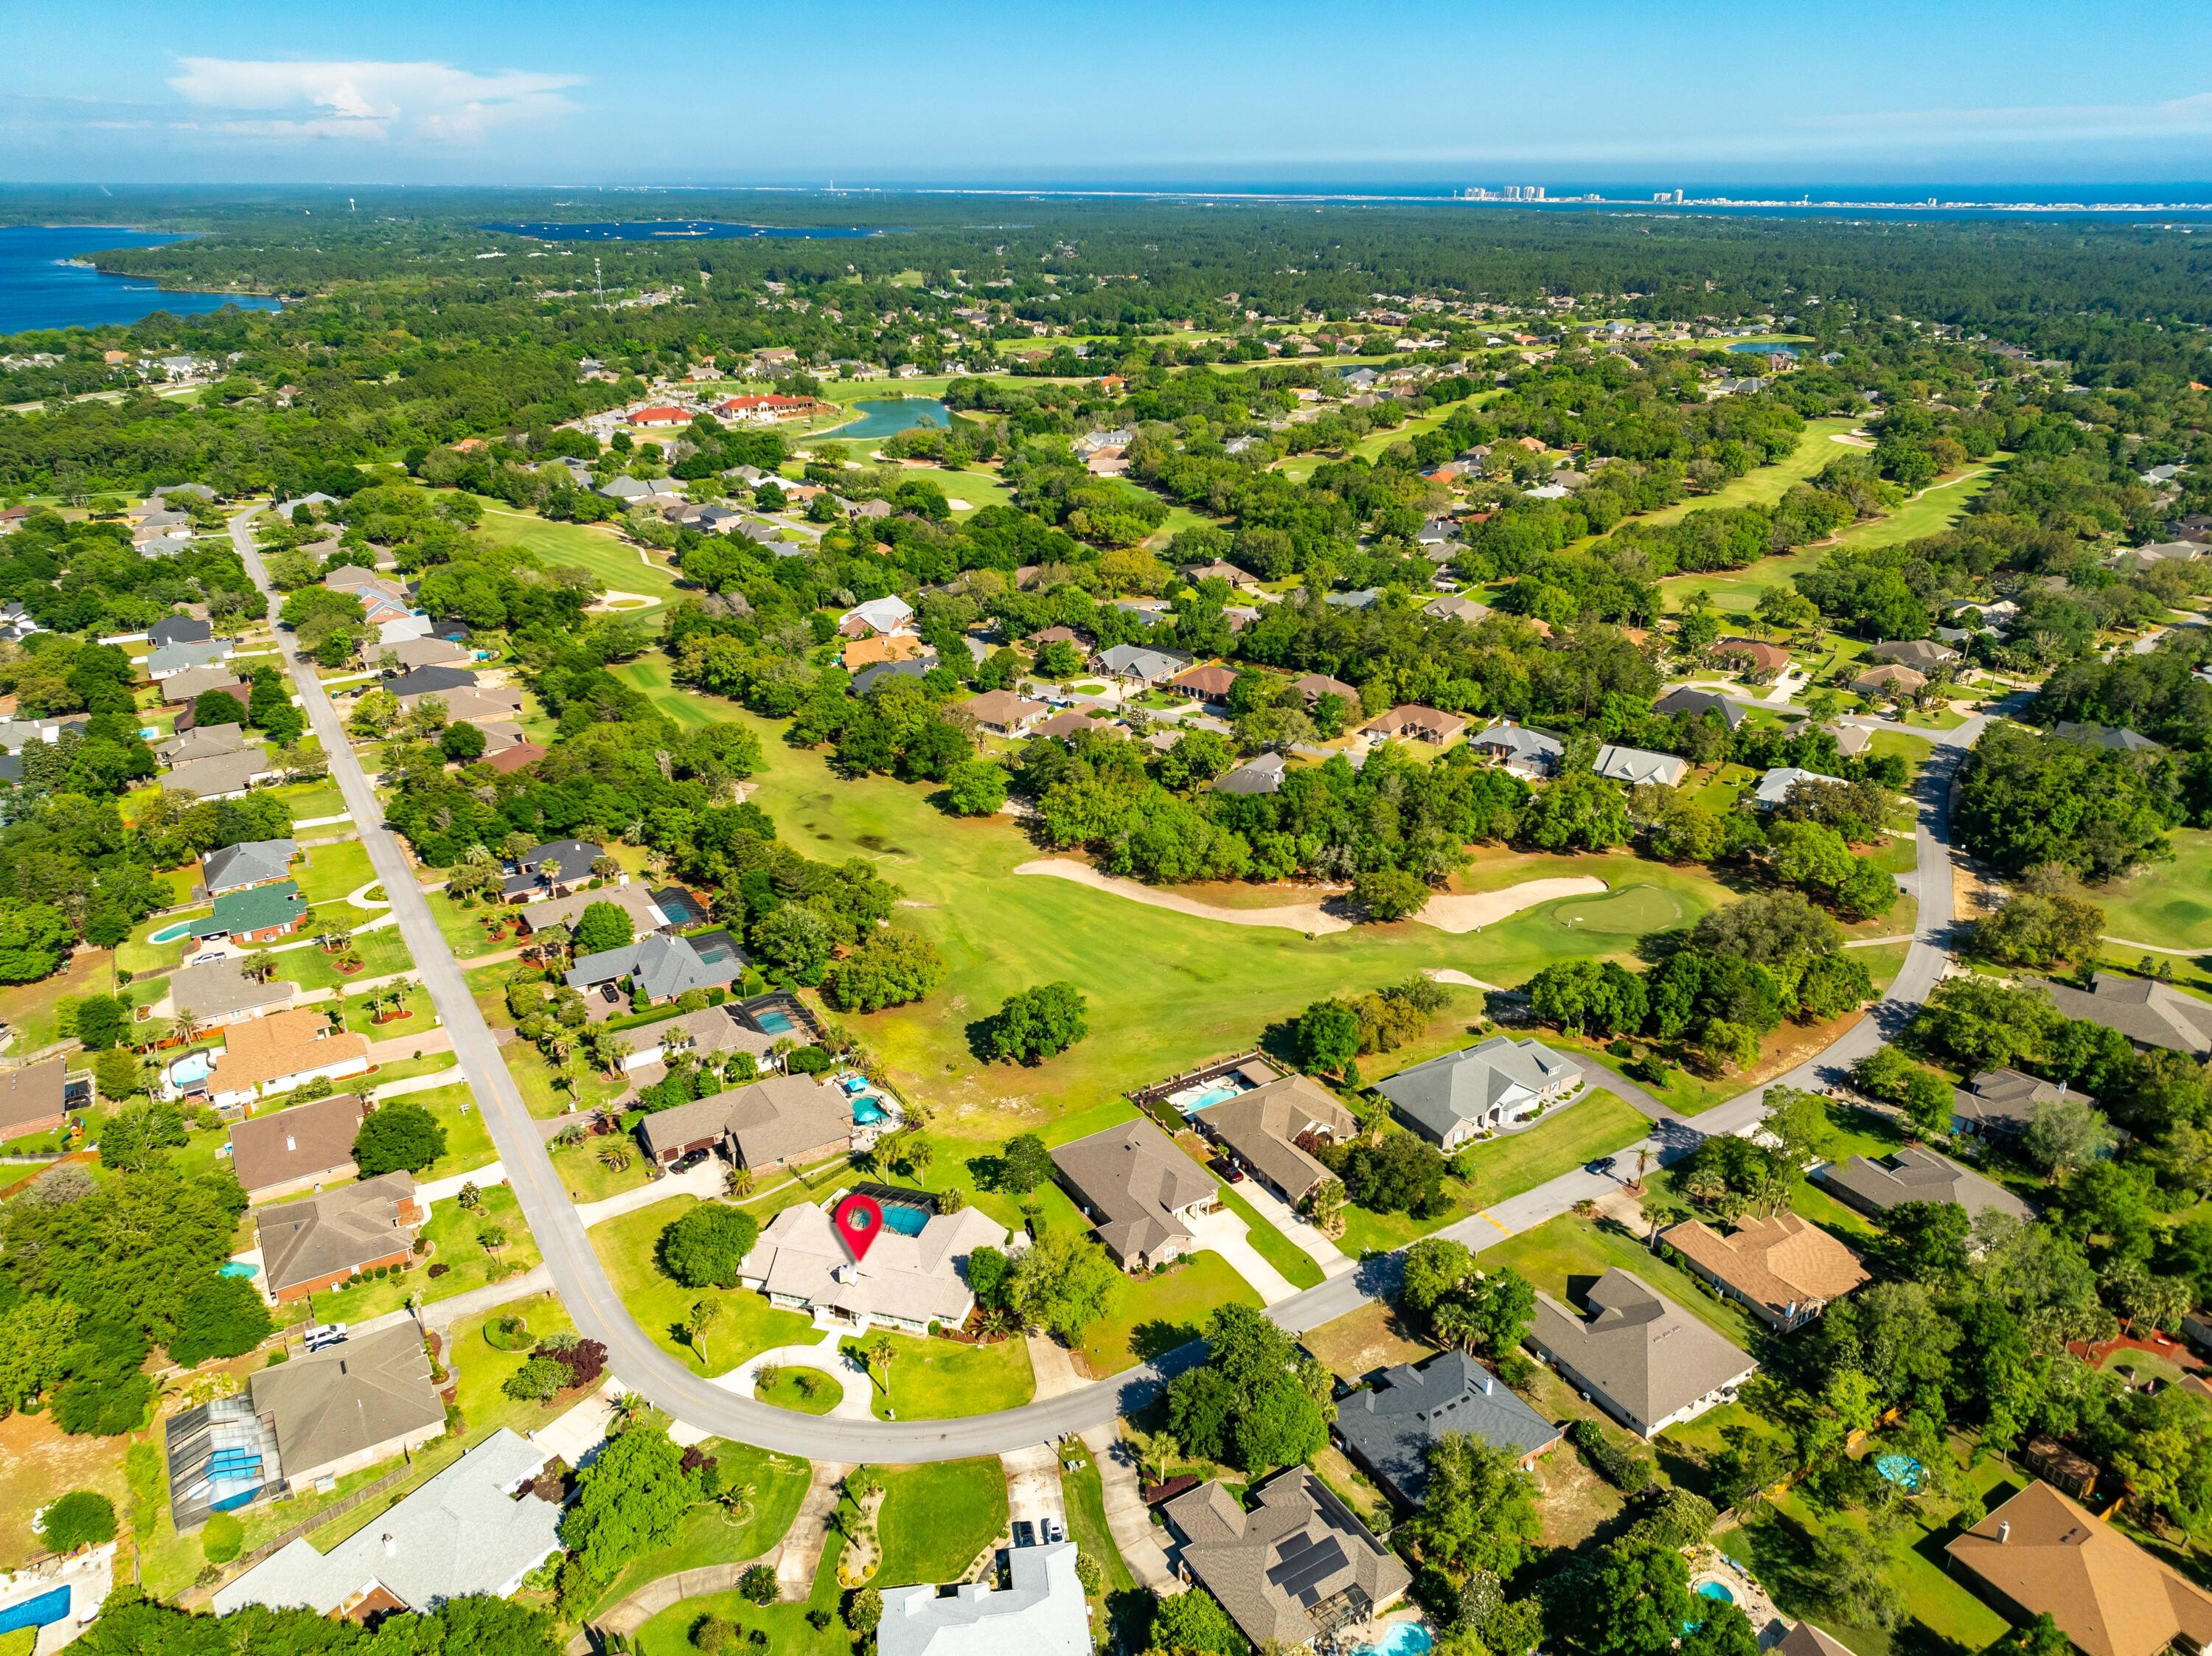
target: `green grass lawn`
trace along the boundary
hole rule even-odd
[[[946,1419],[994,1412],[1025,1404],[1034,1395],[1035,1383],[1025,1342],[1012,1338],[986,1345],[969,1345],[945,1339],[884,1332],[896,1354],[888,1371],[872,1371],[868,1382],[872,1410],[877,1419]],[[879,1336],[872,1331],[866,1339],[847,1339],[839,1349],[855,1357]]]
[[[953,819],[930,804],[927,786],[833,777],[822,755],[789,748],[779,727],[734,707],[670,688],[665,663],[655,656],[621,667],[620,674],[686,725],[726,719],[761,733],[768,764],[753,796],[792,842],[824,860],[865,858],[919,905],[899,916],[932,939],[950,968],[945,987],[917,1006],[845,1020],[888,1067],[896,1083],[933,1107],[939,1134],[1001,1142],[1211,1058],[1249,1046],[1264,1028],[1318,998],[1402,980],[1423,967],[1455,967],[1487,982],[1519,983],[1556,957],[1627,953],[1634,939],[1562,924],[1546,904],[1475,933],[1455,936],[1409,922],[1307,939],[1296,932],[1237,926],[1134,905],[1118,896],[1055,879],[1010,876],[1039,851],[1009,822]],[[1085,985],[1094,1037],[1035,1069],[983,1065],[974,1053],[975,1029],[1015,990],[1060,979]],[[1711,879],[1629,858],[1530,859],[1486,850],[1469,871],[1478,881],[1486,863],[1523,868],[1565,864],[1624,883],[1629,877],[1662,889],[1690,924],[1727,895]]]
[[[1320,1266],[1238,1192],[1235,1186],[1222,1181],[1218,1186],[1224,1204],[1248,1223],[1249,1241],[1256,1252],[1296,1288],[1302,1289],[1319,1285],[1325,1279]]]
[[[641,1656],[696,1656],[691,1630],[708,1617],[734,1623],[745,1637],[757,1633],[774,1656],[853,1656],[854,1633],[838,1618],[844,1595],[836,1583],[836,1566],[842,1550],[842,1537],[832,1530],[807,1598],[756,1607],[733,1592],[684,1599],[656,1614],[640,1629],[630,1647]],[[827,1618],[824,1629],[816,1629],[807,1617],[817,1610]]]
[[[754,1395],[757,1400],[796,1412],[817,1416],[826,1415],[837,1406],[844,1395],[842,1380],[823,1370],[811,1368],[782,1367],[771,1385],[755,1384]]]
[[[429,1258],[402,1274],[341,1287],[316,1296],[315,1314],[323,1319],[358,1323],[401,1307],[410,1294],[420,1294],[426,1301],[440,1301],[535,1267],[542,1258],[513,1192],[501,1185],[483,1188],[480,1207],[473,1212],[463,1210],[457,1200],[438,1202],[421,1234],[433,1244]],[[495,1254],[477,1240],[489,1227],[504,1233],[506,1240]],[[434,1277],[428,1273],[431,1266],[443,1265],[448,1270]]]
[[[2089,895],[2105,909],[2106,937],[2166,949],[2212,949],[2212,830],[2184,828],[2169,831],[2175,852],[2173,861],[2151,864],[2140,871],[2092,890]]]
[[[1599,1090],[1520,1132],[1475,1145],[1464,1155],[1474,1175],[1472,1182],[1449,1176],[1444,1187],[1453,1204],[1449,1212],[1422,1221],[1401,1213],[1375,1213],[1355,1206],[1346,1209],[1346,1229],[1338,1246],[1351,1254],[1401,1247],[1415,1239],[1644,1137],[1650,1125],[1645,1117],[1610,1092]]]
[[[155,935],[188,922],[209,918],[213,913],[211,905],[202,905],[148,918],[134,927],[130,936],[116,948],[114,959],[117,968],[137,974],[173,967],[190,957],[188,947],[193,941],[187,937],[176,937],[156,944],[149,940]]]
[[[878,1524],[883,1558],[872,1585],[891,1586],[947,1582],[957,1579],[1007,1526],[1008,1513],[1004,1469],[996,1456],[919,1466],[887,1468],[882,1472],[887,1491]]]
[[[492,1162],[497,1157],[482,1110],[476,1107],[473,1095],[465,1083],[458,1084],[404,1095],[402,1101],[430,1110],[447,1131],[447,1147],[444,1155],[417,1176],[426,1183]]]
[[[647,1183],[647,1160],[641,1149],[631,1140],[610,1137],[586,1137],[581,1144],[550,1150],[552,1164],[573,1200],[581,1203],[597,1202]],[[619,1172],[609,1168],[599,1158],[609,1146],[623,1146],[629,1154],[629,1164]]]
[[[1630,1271],[1652,1288],[1697,1315],[1740,1347],[1748,1349],[1756,1338],[1753,1320],[1736,1306],[1719,1299],[1687,1275],[1644,1248],[1635,1238],[1605,1221],[1587,1221],[1567,1213],[1485,1249],[1482,1264],[1510,1265],[1538,1288],[1570,1304],[1570,1283],[1578,1289],[1613,1266]]]
[[[1858,422],[1848,416],[1809,420],[1792,454],[1774,464],[1759,466],[1715,490],[1642,515],[1640,521],[1657,525],[1674,523],[1693,511],[1775,504],[1796,483],[1808,482],[1833,460],[1858,450],[1832,440],[1852,430]]]
[[[387,998],[391,990],[375,992],[374,1006],[371,994],[350,995],[343,1004],[343,1028],[375,1043],[418,1037],[441,1028],[426,990],[421,985],[390,986],[404,991],[396,1005]]]
[[[388,925],[353,934],[351,947],[363,962],[359,971],[340,973],[336,963],[342,956],[326,952],[317,943],[274,952],[276,975],[294,982],[303,989],[335,988],[356,981],[373,980],[411,969],[414,964],[397,925]]]
[[[726,1489],[751,1489],[750,1518],[736,1524],[720,1502],[699,1505],[689,1510],[669,1538],[628,1562],[597,1601],[600,1610],[614,1604],[644,1584],[681,1571],[758,1557],[770,1550],[791,1527],[811,1480],[808,1462],[716,1437],[701,1443],[700,1453],[714,1457]]]
[[[688,1289],[664,1273],[657,1262],[657,1245],[663,1229],[697,1204],[696,1198],[677,1196],[611,1220],[591,1229],[591,1240],[625,1305],[655,1343],[702,1375],[719,1374],[758,1352],[798,1341],[811,1325],[806,1315],[771,1307],[764,1296],[752,1289]],[[686,1338],[683,1327],[692,1307],[702,1301],[717,1307],[718,1315],[703,1334],[708,1353],[704,1361]]]
[[[295,823],[341,815],[348,811],[342,793],[335,782],[325,780],[289,784],[268,791],[289,804]]]
[[[488,917],[514,912],[497,910],[483,904],[466,909],[460,908],[442,890],[428,893],[426,899],[442,936],[456,956],[464,960],[516,947],[519,941],[512,933],[497,942],[488,938],[483,921]]]
[[[551,522],[478,496],[485,512],[479,534],[498,546],[520,548],[535,555],[547,567],[573,566],[588,571],[606,590],[647,595],[665,603],[676,589],[676,575],[662,555],[628,543],[615,531],[596,526]]]
[[[1961,519],[1973,500],[1989,486],[2008,455],[2000,454],[1929,486],[1888,514],[1845,529],[1840,538],[1844,544],[1859,549],[1896,545],[1942,532]]]
[[[294,876],[301,890],[311,904],[334,902],[376,879],[366,846],[356,838],[318,845],[307,851],[302,860],[295,864]],[[366,919],[377,911],[352,910],[359,919]],[[340,924],[347,924],[344,913],[335,913],[329,917]]]
[[[1261,1309],[1261,1299],[1219,1254],[1201,1250],[1156,1277],[1127,1277],[1116,1286],[1107,1315],[1085,1330],[1079,1350],[1091,1377],[1114,1374],[1201,1336],[1207,1316],[1217,1307],[1232,1301]]]

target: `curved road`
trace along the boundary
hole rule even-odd
[[[1054,1441],[1140,1408],[1161,1383],[1202,1358],[1197,1343],[1106,1381],[1005,1411],[946,1422],[893,1422],[805,1416],[738,1395],[695,1374],[647,1338],[616,1293],[549,1158],[544,1143],[376,800],[331,703],[286,629],[276,633],[302,703],[434,1004],[443,1019],[519,1203],[579,1332],[606,1344],[611,1368],[625,1384],[689,1426],[813,1460],[902,1464],[988,1455]],[[1942,976],[1953,911],[1946,801],[1955,765],[1987,721],[1982,718],[1935,737],[1937,753],[1922,778],[1917,867],[1918,927],[1905,964],[1886,999],[1822,1054],[1772,1084],[1812,1085],[1884,1040]],[[1559,1214],[1613,1186],[1606,1175],[1577,1170],[1460,1222],[1446,1232],[1479,1248]],[[1273,1307],[1270,1318],[1294,1333],[1326,1323],[1392,1287],[1397,1255],[1378,1257]],[[1650,1145],[1671,1161],[1705,1133],[1747,1126],[1763,1113],[1763,1086],[1705,1113],[1692,1125],[1662,1119]],[[277,602],[250,532],[258,506],[231,519],[232,538],[257,586]]]

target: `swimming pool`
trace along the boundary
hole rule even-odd
[[[853,1119],[856,1125],[866,1125],[878,1123],[886,1119],[886,1113],[872,1097],[857,1095],[851,1101]]]
[[[1711,1580],[1700,1584],[1696,1590],[1699,1595],[1710,1600],[1733,1604],[1735,1600],[1733,1592],[1724,1582],[1716,1580]]]
[[[1243,1082],[1233,1078],[1211,1083],[1200,1089],[1185,1090],[1172,1095],[1170,1100],[1185,1115],[1194,1113],[1237,1095],[1248,1089]]]
[[[1352,1656],[1419,1656],[1431,1648],[1434,1643],[1433,1635],[1425,1622],[1402,1621],[1390,1625],[1379,1642],[1359,1647]]]
[[[149,935],[148,943],[156,944],[177,941],[195,935],[198,923],[195,919],[171,924]]]
[[[772,1035],[790,1033],[798,1027],[796,1022],[788,1011],[776,1008],[768,1008],[753,1015],[753,1021],[761,1030]]]
[[[922,1209],[895,1203],[883,1205],[884,1225],[887,1229],[906,1236],[918,1236],[926,1226],[930,1215]]]
[[[219,1276],[225,1277],[252,1279],[258,1275],[260,1267],[250,1261],[231,1260],[223,1264],[219,1269]]]
[[[172,1082],[179,1086],[189,1086],[205,1081],[213,1069],[207,1053],[194,1053],[179,1059],[171,1065],[169,1073]]]

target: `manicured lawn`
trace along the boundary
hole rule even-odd
[[[377,1043],[421,1035],[441,1028],[426,990],[419,985],[390,986],[404,989],[404,995],[396,1005],[386,998],[390,989],[349,997],[343,1004],[344,1028]],[[379,1016],[389,1018],[389,1022],[377,1022]],[[378,997],[372,1006],[372,995]]]
[[[1375,1213],[1355,1206],[1346,1208],[1346,1232],[1338,1245],[1349,1253],[1396,1247],[1638,1140],[1650,1131],[1649,1119],[1610,1092],[1600,1090],[1537,1122],[1527,1131],[1477,1145],[1463,1156],[1475,1175],[1471,1182],[1449,1176],[1445,1187],[1454,1204],[1449,1212],[1423,1221],[1402,1213]]]
[[[732,1592],[684,1599],[656,1614],[637,1632],[632,1647],[641,1656],[696,1656],[691,1630],[707,1617],[734,1623],[745,1636],[757,1632],[766,1642],[762,1647],[779,1656],[852,1656],[855,1635],[838,1617],[844,1596],[836,1582],[836,1566],[844,1542],[834,1529],[830,1533],[808,1598],[757,1607]],[[806,1617],[817,1609],[829,1617],[825,1629],[817,1630]]]
[[[872,1410],[878,1419],[945,1419],[998,1411],[1027,1404],[1034,1395],[1035,1383],[1025,1342],[1013,1338],[983,1345],[968,1345],[945,1339],[885,1333],[896,1354],[888,1371],[874,1370],[868,1380]],[[873,1332],[866,1338],[842,1341],[840,1349],[856,1357],[878,1337]]]
[[[1809,481],[1831,462],[1855,450],[1832,439],[1852,430],[1857,421],[1848,416],[1808,421],[1794,452],[1778,463],[1759,466],[1708,494],[1695,495],[1675,506],[1642,514],[1639,521],[1657,525],[1674,523],[1693,511],[1757,505],[1771,506],[1798,482]]]
[[[518,941],[512,934],[495,943],[486,936],[483,919],[503,912],[480,903],[468,910],[459,907],[441,890],[428,893],[426,900],[442,936],[458,959],[470,959],[514,947]]]
[[[512,1192],[502,1185],[483,1188],[480,1207],[474,1212],[463,1210],[456,1198],[436,1202],[421,1234],[433,1244],[430,1257],[404,1273],[337,1289],[316,1296],[315,1314],[324,1319],[358,1323],[400,1307],[410,1294],[420,1294],[427,1302],[446,1298],[536,1267],[542,1257]],[[507,1237],[495,1255],[478,1240],[479,1234],[493,1227]],[[447,1270],[434,1278],[430,1267],[443,1265]]]
[[[878,1520],[883,1559],[872,1584],[889,1586],[949,1582],[962,1575],[983,1549],[1007,1527],[1008,1513],[1004,1469],[996,1457],[884,1470],[886,1495]]]
[[[1516,984],[1561,955],[1627,955],[1635,939],[1561,924],[1547,904],[1477,932],[1455,936],[1411,922],[1307,938],[1296,932],[1231,925],[1147,907],[1066,881],[1012,875],[1039,850],[1009,821],[952,819],[930,804],[927,786],[835,778],[821,755],[789,748],[779,725],[668,685],[664,661],[651,656],[617,670],[683,723],[745,723],[762,735],[768,767],[752,796],[793,844],[825,860],[866,858],[919,905],[899,916],[932,939],[950,968],[945,986],[917,1006],[844,1020],[887,1065],[895,1083],[934,1108],[933,1137],[998,1144],[1206,1059],[1249,1046],[1263,1030],[1316,999],[1401,981],[1424,967],[1455,967],[1484,981]],[[973,1050],[980,1024],[1015,990],[1058,980],[1084,985],[1094,1035],[1060,1058],[1032,1069],[983,1064]],[[1686,925],[1726,898],[1711,880],[1625,858],[1553,859],[1622,884],[1626,876],[1661,887],[1679,903]],[[1479,882],[1486,864],[1510,858],[1516,869],[1534,861],[1486,847],[1469,872]],[[1114,1039],[1109,1032],[1143,1030],[1143,1040]]]
[[[1103,1597],[1135,1588],[1136,1581],[1114,1542],[1103,1508],[1103,1479],[1086,1446],[1074,1439],[1062,1448],[1063,1468],[1061,1480],[1069,1539],[1076,1544],[1079,1552],[1096,1559],[1101,1566]],[[1064,1465],[1071,1453],[1080,1454],[1080,1463],[1071,1470]]]
[[[1261,1309],[1261,1298],[1220,1255],[1204,1250],[1176,1265],[1161,1276],[1146,1278],[1128,1277],[1117,1285],[1108,1314],[1086,1330],[1079,1350],[1091,1376],[1104,1378],[1200,1337],[1208,1315],[1216,1307],[1234,1301]]]
[[[1486,1269],[1496,1265],[1511,1265],[1536,1287],[1570,1304],[1570,1281],[1577,1290],[1610,1268],[1619,1267],[1637,1276],[1649,1286],[1696,1314],[1739,1346],[1749,1349],[1754,1339],[1754,1326],[1748,1316],[1732,1304],[1721,1301],[1688,1276],[1648,1251],[1622,1229],[1604,1221],[1587,1221],[1568,1213],[1484,1249],[1480,1259]]]
[[[212,915],[212,905],[202,905],[148,918],[134,927],[131,935],[115,950],[115,966],[137,974],[177,965],[190,956],[191,938],[179,936],[157,944],[148,941],[152,936],[187,922],[205,919]]]
[[[2212,829],[2176,828],[2170,833],[2176,857],[2090,891],[2089,895],[2105,909],[2106,938],[2171,949],[2212,949]],[[2117,954],[2124,945],[2113,943]]]
[[[1311,1257],[1288,1238],[1228,1183],[1217,1184],[1224,1204],[1247,1222],[1249,1241],[1256,1252],[1295,1287],[1302,1289],[1319,1285],[1324,1279],[1322,1271]]]
[[[532,553],[548,567],[568,566],[585,568],[608,590],[647,595],[663,603],[674,590],[677,578],[661,555],[628,543],[613,531],[599,527],[551,522],[478,497],[486,510],[480,534],[496,545],[518,547]]]
[[[294,877],[310,904],[338,901],[352,892],[375,881],[375,877],[366,846],[357,838],[318,845],[307,849],[302,860],[295,864]],[[377,911],[353,910],[364,920]],[[343,913],[331,916],[340,924],[347,923]]]
[[[617,1603],[643,1584],[684,1570],[756,1558],[769,1551],[790,1530],[811,1478],[808,1462],[716,1437],[699,1444],[700,1453],[715,1458],[726,1489],[750,1489],[751,1516],[744,1522],[734,1524],[720,1502],[699,1505],[687,1512],[670,1537],[655,1548],[629,1561],[598,1600],[601,1608]]]
[[[399,1101],[428,1109],[447,1130],[446,1153],[417,1177],[421,1181],[428,1182],[491,1162],[497,1158],[482,1110],[476,1107],[473,1095],[465,1083],[406,1095]]]
[[[653,1339],[700,1374],[718,1374],[762,1350],[796,1342],[811,1325],[805,1314],[773,1308],[763,1295],[751,1289],[689,1289],[662,1272],[657,1260],[657,1244],[665,1228],[697,1204],[696,1198],[678,1196],[608,1221],[590,1231],[592,1243],[627,1307]],[[693,1306],[702,1301],[714,1306],[719,1314],[703,1333],[708,1355],[704,1362],[684,1335],[684,1325]]]
[[[300,948],[273,951],[276,974],[307,989],[337,987],[355,981],[372,980],[409,970],[414,965],[397,925],[354,932],[351,947],[364,962],[358,971],[341,974],[335,964],[341,955],[328,953],[314,942]],[[353,914],[364,920],[371,917],[349,909],[327,912],[340,916]]]
[[[810,1368],[787,1367],[781,1368],[771,1385],[755,1384],[754,1395],[757,1400],[796,1412],[817,1416],[826,1415],[837,1406],[844,1393],[842,1380],[823,1370]]]
[[[1988,488],[2008,456],[2001,454],[1929,485],[1887,515],[1852,526],[1840,537],[1843,544],[1856,549],[1892,546],[1942,532],[1963,517],[1973,499]]]
[[[342,815],[348,810],[337,783],[325,780],[290,784],[269,791],[289,805],[295,823]]]
[[[647,1183],[647,1159],[639,1146],[628,1137],[611,1136],[586,1137],[580,1145],[550,1149],[550,1158],[572,1199],[580,1203],[596,1202]],[[600,1157],[610,1146],[619,1146],[629,1152],[629,1164],[619,1172],[608,1168]]]

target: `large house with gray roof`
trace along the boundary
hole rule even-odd
[[[1684,714],[1696,720],[1709,713],[1717,714],[1732,731],[1748,716],[1747,711],[1724,695],[1681,687],[1667,694],[1654,703],[1654,711],[1664,718]]]
[[[1681,781],[1688,770],[1688,761],[1680,755],[1657,753],[1617,744],[1607,744],[1599,749],[1593,767],[1596,774],[1631,786],[1656,786],[1673,788]]]
[[[242,842],[210,851],[202,858],[203,886],[210,901],[227,893],[280,882],[289,877],[292,861],[301,853],[297,841],[289,837],[273,840]],[[235,728],[217,726],[210,729]]]
[[[1587,1290],[1587,1318],[1539,1290],[1535,1316],[1525,1342],[1575,1386],[1615,1418],[1645,1439],[1735,1398],[1738,1389],[1759,1367],[1755,1360],[1695,1315],[1662,1296],[1632,1273],[1613,1267]]]
[[[639,1131],[647,1152],[665,1166],[695,1150],[720,1149],[736,1164],[757,1173],[823,1162],[851,1148],[854,1125],[851,1098],[833,1081],[806,1075],[781,1075],[645,1116]]]
[[[675,998],[690,990],[724,987],[742,975],[747,961],[733,943],[715,948],[711,960],[689,938],[655,931],[632,943],[580,957],[564,980],[569,987],[585,990],[628,979],[647,1002],[656,1004]]]
[[[403,1268],[408,1261],[416,1234],[428,1215],[416,1197],[413,1174],[399,1170],[338,1186],[307,1198],[261,1210],[255,1217],[267,1293],[281,1305],[337,1288],[354,1276],[383,1267]]]
[[[1050,1153],[1060,1179],[1093,1226],[1097,1239],[1127,1271],[1149,1270],[1190,1252],[1194,1240],[1191,1220],[1220,1206],[1218,1182],[1148,1119],[1140,1118],[1054,1148]]]
[[[1308,1467],[1291,1468],[1248,1494],[1249,1508],[1217,1480],[1170,1501],[1164,1513],[1179,1545],[1170,1557],[1183,1575],[1205,1586],[1255,1647],[1300,1648],[1378,1616],[1403,1596],[1412,1581],[1409,1570]]]
[[[1403,1364],[1388,1369],[1370,1385],[1340,1399],[1334,1429],[1348,1453],[1399,1504],[1415,1508],[1423,1503],[1430,1476],[1430,1451],[1449,1433],[1475,1437],[1510,1456],[1524,1471],[1559,1441],[1562,1429],[1540,1414],[1486,1367],[1465,1353],[1454,1350],[1417,1366]]]
[[[1320,1083],[1304,1075],[1293,1073],[1206,1107],[1194,1119],[1208,1137],[1226,1147],[1234,1157],[1278,1196],[1295,1208],[1320,1184],[1334,1175],[1308,1147],[1352,1139],[1360,1131],[1355,1116]]]
[[[1134,644],[1119,644],[1099,652],[1092,663],[1100,673],[1149,685],[1158,684],[1178,674],[1193,664],[1190,658]]]
[[[2053,1082],[2008,1067],[1973,1074],[1965,1088],[1954,1089],[1952,1123],[1953,1133],[1989,1140],[2012,1139],[2025,1132],[2038,1106],[2068,1099],[2094,1107],[2098,1101],[2092,1095],[2070,1090],[2066,1083]]]
[[[2047,987],[2060,1013],[2117,1030],[2140,1048],[2176,1051],[2201,1060],[2212,1056],[2212,1004],[2169,986],[2149,980],[2099,973],[2089,992],[2054,982]]]
[[[264,983],[247,975],[235,959],[227,959],[179,968],[167,980],[167,1000],[173,1015],[205,1030],[291,1009],[298,985],[274,975]]]
[[[1375,1090],[1389,1101],[1399,1119],[1448,1153],[1476,1135],[1522,1124],[1545,1108],[1577,1095],[1586,1079],[1582,1068],[1532,1038],[1517,1041],[1498,1034],[1474,1046],[1433,1059],[1377,1083]]]
[[[805,1311],[819,1321],[856,1329],[880,1325],[913,1334],[927,1334],[934,1323],[954,1328],[964,1322],[975,1302],[966,1277],[969,1257],[978,1246],[1003,1250],[1009,1237],[1006,1228],[971,1205],[947,1214],[907,1208],[922,1222],[911,1232],[887,1222],[863,1257],[856,1260],[832,1222],[835,1196],[821,1204],[802,1203],[786,1208],[772,1218],[739,1266],[740,1282],[765,1294],[776,1306]]]
[[[1951,1203],[1962,1207],[1972,1219],[1993,1210],[2024,1221],[2032,1216],[2028,1204],[1991,1180],[1932,1150],[1918,1145],[1905,1145],[1881,1161],[1855,1155],[1841,1164],[1829,1163],[1814,1169],[1814,1177],[1848,1204],[1877,1217],[1901,1204],[1917,1202]]]
[[[945,1596],[933,1585],[882,1588],[882,1617],[876,1631],[876,1656],[1091,1656],[1095,1647],[1087,1601],[1076,1572],[1077,1546],[1070,1541],[1015,1549],[1007,1555],[1008,1587],[994,1591],[989,1584],[962,1584]]]

